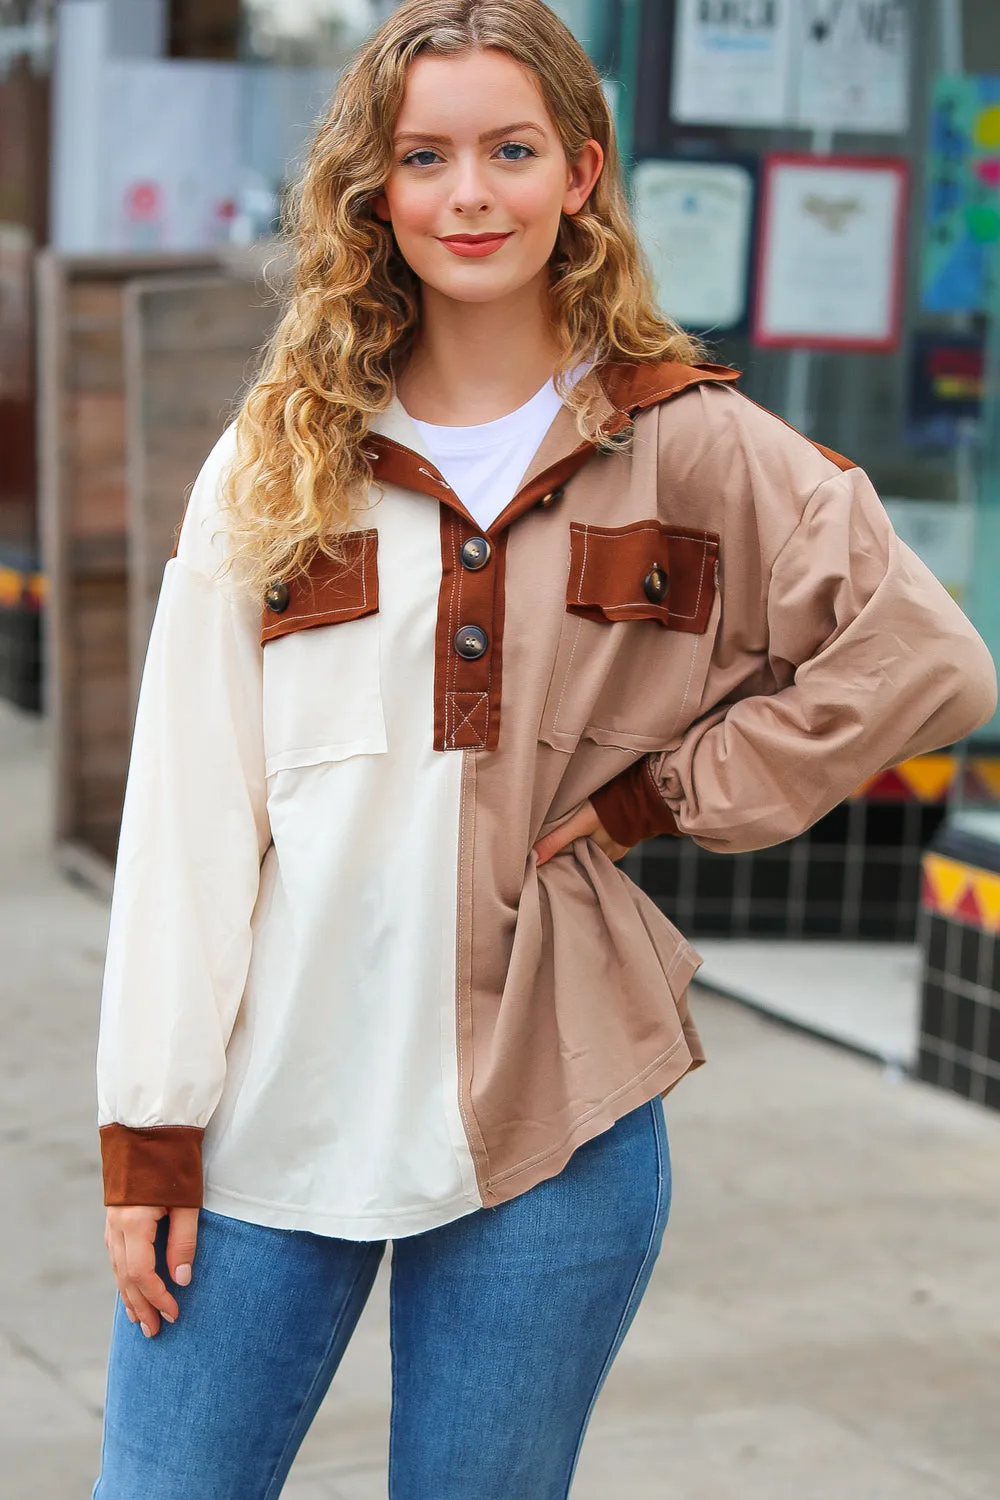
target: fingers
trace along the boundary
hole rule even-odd
[[[175,1283],[184,1287],[191,1282],[193,1262],[197,1244],[199,1213],[198,1208],[173,1208],[170,1212],[170,1226],[166,1256],[168,1270]]]
[[[159,1330],[161,1316],[173,1323],[178,1315],[177,1303],[156,1271],[155,1254],[155,1240],[158,1220],[165,1214],[165,1208],[109,1208],[105,1238],[120,1293],[130,1321],[139,1320],[145,1335],[152,1338]]]
[[[156,1304],[147,1293],[147,1288],[151,1291],[150,1281],[160,1281],[153,1269],[155,1264],[152,1243],[137,1241],[135,1237],[122,1232],[119,1237],[117,1260],[117,1281],[127,1310],[130,1306],[142,1326],[142,1330],[149,1338],[159,1332],[159,1314]]]
[[[125,1236],[126,1276],[126,1292],[142,1322],[149,1326],[151,1336],[158,1332],[160,1313],[172,1323],[178,1315],[178,1305],[155,1270],[155,1257],[152,1241]]]
[[[128,1256],[126,1236],[119,1230],[114,1232],[113,1257],[116,1279],[125,1310],[130,1322],[140,1322],[143,1326],[143,1332],[149,1331],[148,1337],[157,1331],[160,1323],[155,1309],[130,1281],[128,1271]]]
[[[119,1265],[124,1266],[124,1238],[120,1231],[114,1230],[109,1225],[105,1235],[105,1239],[122,1302],[130,1322],[134,1323],[139,1321],[139,1316],[126,1292],[123,1288],[123,1279],[119,1274]]]
[[[563,823],[542,838],[534,847],[538,864],[544,864],[555,855],[581,837],[587,837],[600,827],[596,812],[588,801],[583,804]]]

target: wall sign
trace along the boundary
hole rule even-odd
[[[796,9],[799,25],[798,45],[793,49],[793,64],[797,75],[793,111],[796,124],[806,128],[900,134],[908,128],[909,39],[907,5],[901,0],[800,0]]]
[[[902,541],[913,550],[961,605],[966,600],[971,576],[975,531],[975,510],[973,506],[946,501],[885,497],[883,502],[893,528]]]
[[[107,248],[123,250],[188,250],[227,240],[240,180],[242,68],[234,64],[195,61],[130,59],[110,61],[106,70],[105,157]]]
[[[907,177],[907,163],[897,158],[858,158],[776,154],[765,159],[754,339],[759,345],[852,351],[888,351],[897,346],[899,335]]]
[[[648,159],[638,162],[632,177],[635,217],[640,239],[652,267],[660,310],[692,332],[731,332],[744,323],[748,306],[756,181],[751,164],[738,161],[697,161],[677,159]]]
[[[906,0],[677,0],[674,39],[671,113],[680,122],[750,126],[787,125],[803,128],[890,133],[904,132],[908,123],[909,25]]]
[[[1000,252],[1000,78],[967,76],[938,78],[933,93],[921,286],[923,307],[932,312],[982,312],[988,309],[994,277],[993,265]]]
[[[674,119],[691,123],[746,125],[777,125],[786,121],[789,111],[789,63],[792,35],[791,0],[677,0],[674,46],[671,108]]]

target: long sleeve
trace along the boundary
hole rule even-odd
[[[867,777],[901,760],[958,741],[991,717],[996,705],[996,671],[985,644],[940,583],[895,534],[866,474],[854,468],[824,480],[812,494],[797,525],[776,557],[767,583],[766,614],[770,671],[779,689],[712,706],[667,751],[642,758],[594,796],[594,805],[612,836],[626,845],[661,832],[689,835],[707,850],[735,852],[772,845],[798,835],[853,792]]]
[[[143,673],[120,836],[103,993],[97,1067],[105,1201],[112,1204],[192,1205],[201,1203],[201,1136],[222,1092],[228,1041],[241,1000],[250,958],[252,914],[257,897],[261,859],[269,843],[262,743],[259,613],[228,579],[214,576],[219,558],[217,494],[224,438],[196,483],[175,557],[166,567]]]

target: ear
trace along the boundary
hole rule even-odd
[[[373,210],[378,218],[387,223],[391,222],[391,214],[385,193],[381,192],[374,197],[371,201]]]
[[[562,212],[571,215],[576,214],[584,205],[598,180],[604,163],[604,152],[600,144],[594,139],[589,139],[581,149],[575,161],[568,165],[567,186],[562,205]]]

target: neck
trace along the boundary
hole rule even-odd
[[[395,381],[398,396],[408,413],[418,420],[444,425],[474,425],[504,416],[526,402],[553,373],[558,353],[548,316],[545,279],[540,278],[510,295],[483,304],[460,302],[443,296],[426,285],[422,287],[420,328],[409,359]]]

